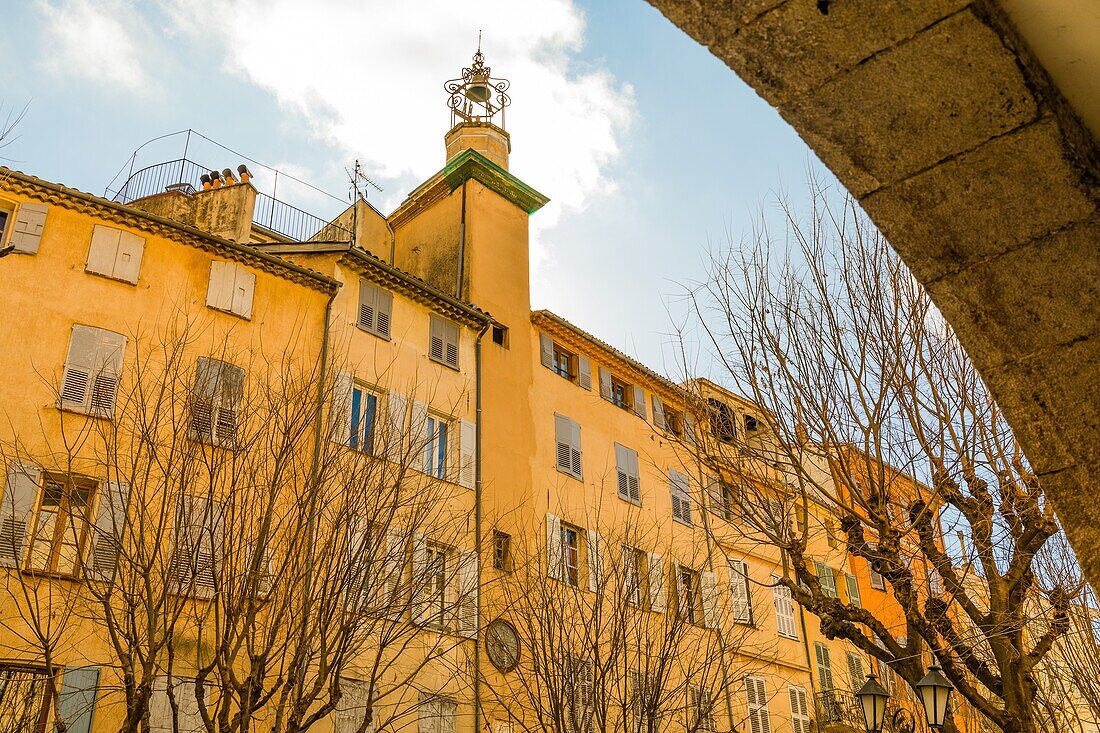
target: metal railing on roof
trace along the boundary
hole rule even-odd
[[[352,241],[352,233],[349,229],[312,214],[262,192],[258,192],[253,213],[253,224],[296,241],[322,240],[327,241]],[[200,177],[213,169],[184,158],[153,164],[132,173],[117,191],[108,191],[114,201],[127,205],[138,199],[173,190],[178,190],[191,195],[202,188]]]

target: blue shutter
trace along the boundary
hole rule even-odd
[[[60,696],[59,715],[68,733],[90,733],[100,670],[96,667],[67,668],[64,674]]]

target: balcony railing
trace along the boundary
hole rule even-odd
[[[858,730],[863,730],[862,714],[859,707],[858,701],[853,693],[839,690],[830,690],[817,693],[815,699],[816,718],[821,725],[839,723],[854,727]]]
[[[352,241],[352,234],[350,230],[261,192],[257,194],[253,215],[253,224],[296,241]],[[117,191],[107,192],[115,202],[128,204],[138,199],[172,190],[179,190],[189,194],[202,189],[201,176],[212,169],[187,159],[182,158],[149,166],[133,173]]]

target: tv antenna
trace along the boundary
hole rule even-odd
[[[350,184],[349,197],[350,200],[362,199],[366,201],[367,197],[368,186],[382,192],[383,188],[363,173],[360,161],[356,159],[352,170],[344,169],[348,175]]]

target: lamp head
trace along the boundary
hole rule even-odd
[[[938,665],[932,665],[926,675],[916,686],[920,694],[921,702],[925,712],[927,722],[930,727],[937,730],[941,729],[946,721],[949,697],[954,688],[948,679],[942,674],[941,669]]]
[[[886,706],[889,699],[889,694],[878,682],[875,674],[867,674],[867,680],[855,694],[860,705],[867,733],[881,733],[886,718]]]

